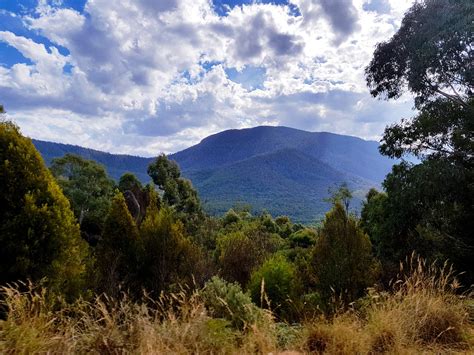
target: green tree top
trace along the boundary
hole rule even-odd
[[[373,96],[384,96],[388,98],[398,98],[407,89],[416,96],[416,105],[420,107],[435,96],[442,96],[463,106],[467,105],[466,98],[472,95],[474,87],[474,68],[472,64],[474,60],[473,48],[474,38],[473,23],[474,3],[470,0],[424,0],[416,2],[406,13],[399,30],[389,41],[378,44],[371,62],[366,69],[366,77]]]
[[[378,265],[372,255],[372,247],[368,236],[362,231],[354,217],[347,214],[344,207],[337,201],[331,211],[327,213],[313,251],[312,263],[317,280],[318,286],[322,295],[327,298],[331,296],[332,289],[338,295],[342,294],[345,301],[352,301],[361,295],[365,288],[371,285],[375,280],[375,275]]]
[[[148,173],[155,183],[163,193],[163,199],[170,206],[174,206],[178,212],[184,213],[188,215],[202,215],[202,210],[199,198],[197,192],[193,187],[190,181],[181,177],[181,174],[177,163],[169,159],[162,153],[148,168]]]
[[[121,192],[117,192],[112,200],[110,210],[105,220],[102,238],[98,243],[97,250],[98,290],[102,291],[111,296],[118,296],[119,284],[123,283],[126,288],[130,288],[136,276],[138,239],[139,232],[134,220],[128,210],[124,197]]]
[[[107,213],[114,190],[114,182],[108,177],[104,167],[94,161],[85,159],[79,156],[72,154],[66,154],[63,158],[54,159],[50,168],[64,192],[71,202],[73,209],[78,220],[81,225],[85,222],[89,224],[96,224],[101,225]]]
[[[0,127],[0,240],[2,247],[0,251],[0,283],[31,279],[36,281],[44,277],[48,277],[48,284],[51,289],[70,296],[76,295],[81,291],[85,267],[83,261],[87,254],[87,246],[80,237],[79,229],[68,201],[65,197],[30,140],[22,136],[17,126],[10,122],[1,122]]]

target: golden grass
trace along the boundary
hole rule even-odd
[[[141,303],[132,302],[124,294],[119,301],[102,296],[90,301],[79,300],[71,305],[52,303],[44,291],[31,285],[3,286],[4,320],[0,321],[0,353],[13,354],[47,353],[56,354],[84,353],[99,354],[297,354],[301,353],[354,354],[449,354],[474,352],[473,326],[469,318],[469,309],[472,305],[472,298],[459,296],[456,292],[458,285],[450,269],[446,267],[437,268],[417,258],[413,258],[402,271],[391,292],[370,291],[368,296],[350,310],[339,313],[330,318],[322,317],[306,324],[296,326],[277,323],[269,312],[264,311],[255,324],[248,324],[242,329],[233,327],[228,320],[210,317],[200,296],[200,291],[184,291],[164,296],[157,301],[146,299]]]

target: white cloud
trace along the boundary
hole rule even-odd
[[[223,18],[216,14],[209,0],[122,1],[90,0],[85,5],[84,13],[62,7],[61,2],[40,2],[35,13],[23,18],[25,25],[32,31],[48,39],[55,46],[46,46],[31,38],[0,30],[0,40],[21,52],[33,64],[16,64],[9,68],[0,67],[0,96],[10,113],[26,133],[38,138],[77,144],[110,151],[150,155],[156,155],[159,151],[172,152],[196,143],[207,135],[221,130],[265,124],[282,124],[308,130],[324,130],[373,138],[379,136],[386,124],[409,112],[410,102],[388,104],[375,101],[367,94],[363,72],[371,57],[375,44],[391,37],[411,1],[390,0],[390,12],[368,10],[366,0],[339,0],[334,5],[327,1],[293,0],[302,16],[296,16],[289,6],[256,3],[234,7]],[[262,77],[256,89],[251,82],[233,82],[225,73],[229,69],[261,68]],[[370,6],[378,8],[372,0]]]

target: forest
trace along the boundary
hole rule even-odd
[[[400,29],[388,41],[379,43],[364,73],[371,95],[388,101],[410,94],[416,99],[412,117],[386,127],[379,150],[384,155],[401,160],[384,179],[382,191],[369,190],[359,215],[350,211],[352,192],[344,183],[327,194],[332,207],[317,226],[294,223],[287,216],[253,215],[247,207],[237,207],[216,218],[205,213],[193,183],[182,177],[179,166],[162,153],[147,167],[152,183],[144,186],[136,176],[127,172],[115,183],[99,163],[70,154],[53,160],[49,169],[29,138],[23,136],[16,124],[3,118],[0,124],[0,353],[96,353],[100,354],[151,353],[327,353],[331,354],[468,353],[474,351],[474,300],[471,286],[474,282],[474,113],[473,2],[428,0],[415,3],[404,16]],[[403,159],[409,155],[420,160],[416,164]]]

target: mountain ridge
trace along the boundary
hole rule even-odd
[[[255,212],[267,211],[274,215],[288,215],[298,222],[309,223],[322,217],[330,206],[324,200],[328,195],[328,190],[345,181],[354,192],[353,206],[357,209],[367,191],[372,187],[380,188],[380,184],[395,162],[379,154],[377,142],[364,140],[358,137],[340,135],[328,132],[310,132],[286,127],[260,126],[252,128],[227,130],[204,138],[200,143],[176,153],[170,154],[169,158],[176,161],[180,166],[183,176],[190,179],[198,191],[206,210],[212,214],[221,214],[236,205],[251,204]],[[155,159],[123,154],[113,154],[71,145],[32,140],[49,165],[52,159],[70,152],[97,161],[105,166],[109,174],[116,180],[126,171],[134,173],[144,183],[151,181],[146,172],[147,166]]]

